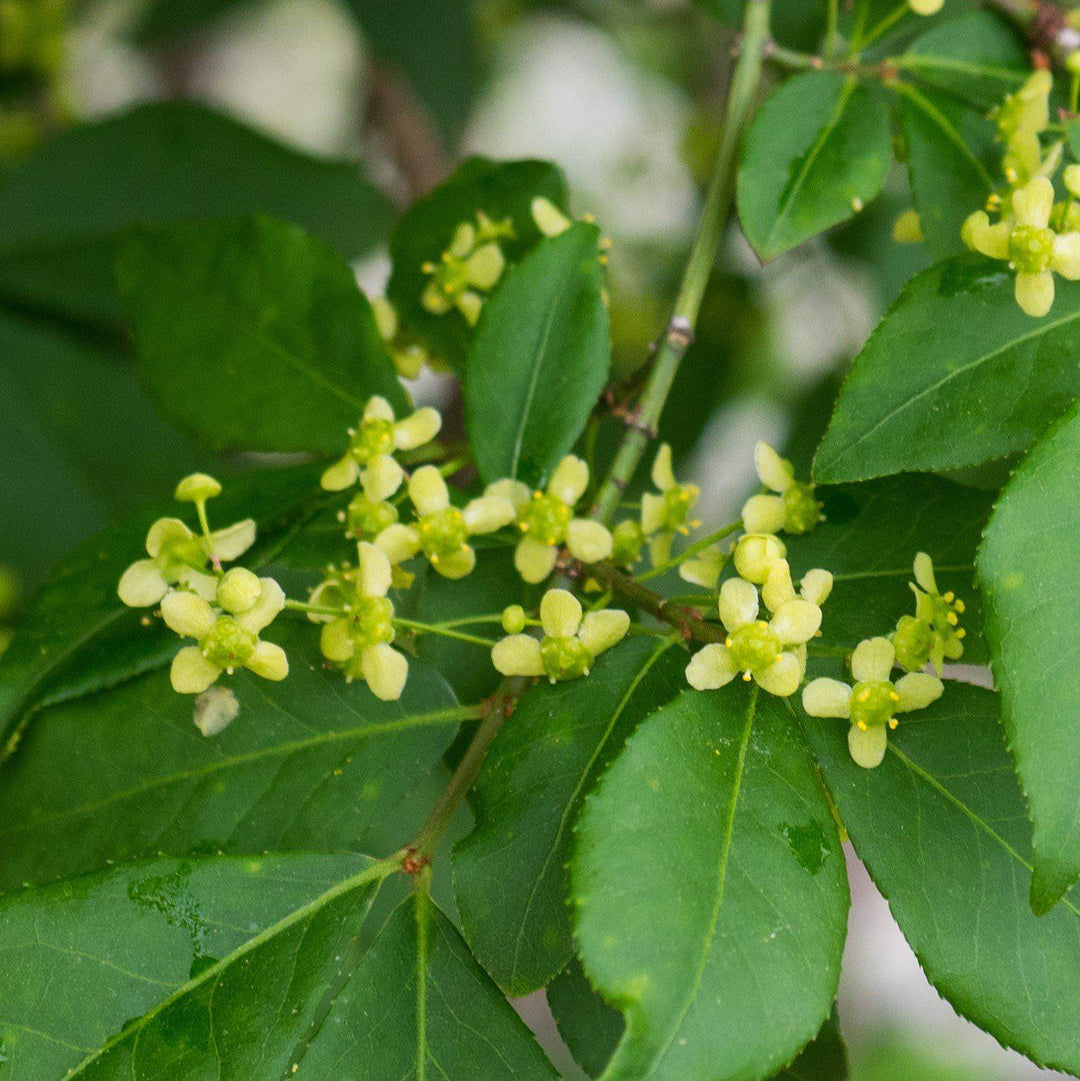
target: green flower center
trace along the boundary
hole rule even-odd
[[[867,728],[886,724],[895,714],[899,698],[893,683],[889,681],[864,681],[854,684],[850,702],[850,718],[853,723]]]
[[[353,433],[350,443],[350,451],[358,463],[365,464],[377,457],[393,452],[395,443],[393,421],[375,418],[363,421]]]
[[[1009,258],[1019,272],[1031,274],[1042,272],[1048,268],[1053,254],[1054,234],[1051,229],[1042,229],[1029,226],[1017,226],[1012,231],[1009,241]]]
[[[394,609],[392,602],[386,597],[358,597],[349,613],[350,631],[354,642],[360,649],[393,641],[394,637],[393,619]]]
[[[245,664],[251,658],[258,641],[257,636],[245,630],[230,616],[220,616],[198,645],[206,660],[219,668],[229,670]]]
[[[792,482],[782,495],[786,514],[784,528],[787,533],[800,534],[811,531],[822,519],[820,502],[816,500],[813,485],[801,482]]]
[[[762,671],[772,665],[782,653],[782,647],[779,639],[766,621],[756,621],[740,627],[729,636],[726,643],[738,670],[754,672]]]
[[[689,516],[699,497],[699,490],[695,485],[687,484],[678,484],[666,490],[663,494],[662,532],[675,532],[684,530]]]
[[[186,537],[165,541],[156,559],[158,567],[167,581],[175,582],[183,571],[189,569],[204,569],[209,562],[205,542],[197,536]]]
[[[519,524],[525,533],[543,545],[558,545],[565,541],[568,527],[572,517],[572,510],[565,502],[553,495],[537,492],[519,513]]]
[[[916,671],[924,667],[930,657],[933,635],[931,628],[927,623],[913,616],[908,615],[899,619],[893,639],[897,663],[908,671]]]
[[[593,657],[581,639],[575,636],[546,636],[541,642],[541,656],[543,667],[548,676],[557,680],[567,680],[579,677],[587,673],[593,662]]]
[[[386,502],[374,502],[360,492],[349,504],[347,516],[349,534],[354,538],[360,540],[374,540],[384,529],[398,521],[399,517],[398,510],[393,504]]]
[[[442,510],[423,516],[418,520],[417,527],[421,542],[421,547],[427,557],[433,562],[456,553],[466,545],[468,538],[468,530],[462,513],[456,507],[448,507]]]

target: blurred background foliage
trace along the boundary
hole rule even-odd
[[[738,14],[738,0],[381,0],[0,0],[0,563],[0,629],[16,620],[19,603],[74,544],[140,504],[159,498],[177,477],[197,467],[225,474],[264,464],[253,456],[222,458],[197,448],[157,416],[135,380],[111,270],[115,241],[130,224],[265,213],[298,223],[349,258],[369,295],[380,294],[388,276],[387,238],[399,209],[436,185],[466,153],[554,159],[567,173],[576,214],[593,213],[611,242],[610,288],[617,379],[632,380],[664,322],[693,228],[731,61],[732,34],[722,20]],[[758,437],[785,445],[803,472],[828,418],[839,374],[907,278],[928,260],[921,247],[894,244],[891,225],[908,203],[903,175],[896,175],[881,198],[847,226],[764,267],[732,226],[706,297],[700,325],[664,417],[662,433],[675,447],[680,473],[703,484],[702,517],[724,521],[752,481],[750,448]],[[954,1017],[927,986],[868,879],[857,892],[856,910],[839,1010],[858,1078],[868,1081],[1014,1079],[1039,1073]],[[819,4],[778,3],[775,35],[784,44],[812,48]],[[436,401],[461,423],[451,380],[426,371],[411,389],[418,400]],[[555,1039],[540,1004],[524,1009],[549,1040]],[[597,434],[601,453],[618,429],[607,421]]]

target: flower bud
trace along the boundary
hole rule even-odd
[[[776,560],[784,557],[786,550],[782,542],[775,536],[759,534],[748,534],[739,539],[734,550],[733,557],[736,569],[741,578],[756,584],[764,583],[773,564]]]
[[[526,617],[524,610],[520,605],[511,605],[506,607],[503,611],[501,620],[502,626],[506,633],[512,635],[520,634],[525,627]]]
[[[246,568],[236,567],[229,570],[220,581],[217,588],[216,597],[218,604],[225,610],[234,614],[240,614],[251,610],[259,599],[263,588],[258,576]]]
[[[188,502],[199,502],[216,497],[222,490],[221,484],[214,478],[204,473],[195,473],[183,478],[178,484],[174,493],[174,497],[177,501]]]

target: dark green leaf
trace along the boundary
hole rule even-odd
[[[275,856],[152,861],[17,894],[0,901],[0,955],[4,956],[5,989],[0,1012],[0,1059],[8,1076],[50,1080],[56,1078],[206,1078],[215,1067],[237,1077],[282,1077],[293,1048],[311,1024],[322,994],[335,978],[378,884],[369,860],[359,856]]]
[[[144,104],[124,114],[68,131],[47,142],[36,155],[6,173],[0,181],[0,203],[6,210],[0,222],[0,294],[48,311],[111,326],[118,325],[122,314],[111,275],[115,244],[127,226],[263,213],[294,222],[328,242],[346,259],[362,254],[386,233],[388,206],[355,163],[320,161],[284,147],[233,120],[193,103]]]
[[[588,792],[643,717],[676,695],[684,685],[685,654],[666,641],[643,638],[625,642],[599,661],[586,680],[538,686],[527,693],[495,739],[472,795],[476,829],[456,847],[454,855],[455,892],[466,937],[483,966],[509,995],[522,996],[549,982],[567,963],[572,953],[567,870],[574,824]]]
[[[846,1081],[848,1073],[847,1051],[841,1034],[835,1008],[830,1018],[826,1020],[818,1034],[804,1049],[792,1064],[777,1074],[774,1081]]]
[[[119,283],[135,336],[139,373],[153,401],[169,419],[213,449],[341,452],[370,395],[381,394],[401,409],[406,401],[368,305],[347,265],[325,244],[295,227],[263,217],[238,221],[190,224],[135,232],[121,249],[117,265]]]
[[[783,3],[774,5],[770,21],[770,31],[777,41],[788,46],[803,49],[817,49],[824,26],[827,6],[826,0],[783,0]],[[696,0],[698,5],[729,26],[738,27],[742,25],[747,0]]]
[[[476,157],[467,159],[446,182],[411,207],[396,225],[389,248],[394,267],[388,286],[388,296],[398,310],[405,331],[460,372],[463,368],[473,332],[456,309],[440,317],[427,312],[421,304],[421,296],[429,279],[422,269],[426,263],[437,263],[450,244],[456,227],[463,222],[475,222],[478,211],[495,220],[511,219],[516,238],[500,244],[508,261],[517,263],[542,237],[531,216],[530,204],[535,197],[546,197],[562,209],[567,203],[566,183],[561,171],[550,163],[533,160],[502,162]]]
[[[1067,419],[1036,444],[1004,490],[990,520],[977,564],[987,608],[994,677],[1002,692],[1003,720],[1034,824],[1032,903],[1037,913],[1047,911],[1080,876],[1080,684],[1077,679],[1080,641],[1074,630],[1080,603],[1080,569],[1077,562],[1077,531],[1080,527],[1080,412],[1074,409]]]
[[[889,122],[885,101],[879,94],[835,72],[806,72],[786,82],[759,110],[746,137],[742,163],[738,175],[737,198],[740,219],[748,240],[762,259],[768,259],[851,217],[879,193],[892,158]]]
[[[913,75],[921,82],[954,97],[958,97],[985,113],[1022,84],[1029,70],[1027,53],[1022,40],[1012,27],[990,11],[978,11],[940,23],[923,34],[893,63],[902,71]]]
[[[687,692],[642,724],[588,801],[577,825],[578,843],[572,866],[577,943],[590,981],[626,1015],[627,1031],[604,1075],[608,1079],[765,1078],[787,1065],[819,1029],[834,1003],[848,907],[846,872],[836,827],[798,724],[783,701],[740,685],[711,693]]]
[[[405,693],[398,703],[379,703],[366,687],[325,671],[316,645],[318,628],[296,622],[272,626],[264,635],[287,646],[291,673],[282,683],[268,683],[246,672],[231,679],[241,713],[223,733],[207,740],[193,725],[191,698],[174,694],[166,672],[150,673],[109,692],[48,709],[37,716],[0,775],[0,839],[5,855],[0,872],[0,888],[48,881],[159,852],[179,856],[194,852],[287,850],[392,851],[405,842],[428,808],[413,807],[408,798],[437,764],[453,736],[455,724],[472,712],[457,706],[444,680],[432,670],[413,661]]]
[[[859,480],[902,472],[937,470],[974,465],[1026,449],[1045,428],[1048,419],[1060,414],[1080,395],[1080,284],[1058,280],[1055,306],[1049,316],[1036,320],[1023,313],[1015,303],[1013,275],[1001,264],[976,256],[965,256],[937,264],[914,278],[871,336],[848,375],[829,428],[815,460],[815,479],[824,482]]]
[[[301,1077],[350,1079],[371,1078],[405,1081],[439,1077],[452,1081],[545,1081],[557,1076],[525,1025],[472,958],[454,926],[424,893],[418,893],[397,909],[340,994],[301,1065]]]
[[[466,422],[479,473],[488,482],[509,476],[533,483],[548,475],[576,442],[607,379],[611,351],[603,272],[598,257],[599,230],[593,225],[576,224],[555,239],[543,241],[519,266],[512,270],[485,308],[469,353],[465,383]]]
[[[130,34],[134,42],[141,47],[182,47],[184,38],[216,29],[222,19],[246,8],[254,7],[263,0],[152,0],[140,10],[136,24]]]
[[[983,115],[936,92],[918,90],[900,83],[900,116],[908,150],[908,170],[913,199],[930,254],[936,259],[958,254],[965,250],[960,235],[962,224],[972,212],[981,208],[996,184],[990,172],[994,160],[1002,152],[994,140],[995,128]]]
[[[881,767],[867,771],[850,760],[844,722],[809,719],[807,728],[822,771],[859,856],[864,860],[932,984],[960,1013],[1041,1064],[1076,1073],[1080,1068],[1080,999],[1076,994],[1076,974],[1080,966],[1080,895],[1074,893],[1048,915],[1036,919],[1028,905],[1032,831],[998,723],[998,697],[990,691],[950,681],[942,698],[929,709],[905,716],[889,738],[889,750]]]
[[[142,511],[86,541],[58,565],[30,603],[10,648],[0,659],[0,758],[7,742],[39,695],[59,679],[75,677],[84,692],[108,686],[161,661],[161,636],[139,622],[146,612],[125,608],[115,593],[123,569],[144,555],[146,531],[157,516],[184,514],[176,503]],[[221,497],[211,507],[212,525],[221,528],[249,515],[256,520],[260,538],[245,558],[245,564],[256,568],[266,564],[318,504],[317,471],[304,467],[290,470],[261,472],[231,479]]]
[[[916,552],[925,551],[933,558],[941,591],[953,590],[966,604],[962,622],[966,630],[964,661],[982,663],[988,658],[982,635],[982,610],[974,584],[975,553],[992,503],[992,495],[934,477],[909,476],[818,491],[825,503],[826,521],[804,537],[788,538],[789,557],[796,579],[814,566],[826,568],[834,574],[834,589],[825,605],[822,632],[826,642],[853,648],[863,639],[886,632],[902,614],[914,614],[913,563]]]
[[[606,1004],[590,987],[579,962],[575,959],[547,988],[547,1000],[557,1025],[560,1035],[571,1051],[576,1062],[592,1077],[600,1077],[622,1035],[624,1026],[621,1013]]]

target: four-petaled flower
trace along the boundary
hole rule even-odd
[[[410,525],[395,523],[380,532],[375,542],[392,564],[401,563],[422,551],[437,572],[449,579],[458,579],[470,574],[476,562],[475,550],[468,543],[469,537],[491,533],[513,522],[516,516],[515,508],[506,496],[489,492],[468,502],[463,508],[453,507],[446,483],[436,467],[424,466],[414,472],[408,482],[408,493],[417,514],[417,520]]]
[[[909,583],[916,597],[916,612],[914,616],[905,616],[900,619],[892,636],[897,662],[908,671],[918,671],[929,662],[940,676],[945,660],[957,661],[964,652],[962,640],[967,632],[957,624],[965,609],[964,603],[951,590],[942,595],[938,589],[932,559],[928,554],[921,552],[915,556],[913,571],[916,582]]]
[[[470,326],[476,325],[483,302],[482,292],[491,291],[502,276],[506,262],[498,240],[513,238],[514,233],[510,219],[494,222],[478,211],[476,226],[466,221],[457,226],[448,249],[444,251],[438,263],[424,263],[422,271],[431,277],[421,296],[421,303],[425,310],[437,316],[444,315],[456,307]]]
[[[756,494],[747,500],[742,509],[743,528],[749,534],[774,534],[782,531],[792,534],[801,534],[811,531],[823,518],[821,512],[822,504],[815,497],[813,484],[795,481],[793,465],[762,440],[756,444],[754,455],[756,471],[761,482],[772,494]]]
[[[850,754],[857,764],[868,769],[878,766],[885,756],[888,729],[897,727],[896,714],[925,708],[943,694],[943,684],[936,676],[921,672],[907,673],[894,682],[890,678],[895,659],[894,647],[886,638],[878,637],[862,641],[854,651],[851,664],[854,686],[836,679],[820,678],[811,681],[804,689],[802,699],[805,712],[813,717],[846,719],[851,721],[848,737]]]
[[[718,605],[720,618],[728,634],[723,644],[711,642],[694,655],[686,669],[687,682],[700,691],[723,687],[741,673],[746,681],[752,679],[767,692],[784,698],[796,692],[805,672],[806,654],[805,643],[817,634],[822,618],[821,606],[831,589],[832,579],[827,571],[813,570],[802,581],[800,594],[796,596],[786,559],[773,563],[762,589],[760,597],[771,615],[769,622],[759,618],[759,592],[753,583],[740,578],[727,579],[721,586]]]
[[[173,658],[170,675],[173,688],[179,693],[196,694],[203,692],[225,672],[232,674],[236,668],[245,667],[264,678],[277,681],[288,676],[288,659],[279,645],[259,640],[259,634],[283,609],[286,597],[277,582],[269,577],[260,578],[244,568],[233,568],[221,579],[216,592],[217,608],[196,593],[176,591],[168,593],[161,602],[161,610],[165,623],[180,636],[196,639],[197,645],[185,647]]]
[[[436,437],[441,427],[441,415],[432,407],[422,407],[400,421],[396,420],[392,405],[382,396],[373,396],[366,405],[359,426],[349,430],[350,444],[344,456],[324,471],[321,478],[322,488],[332,491],[343,491],[360,480],[366,496],[376,504],[396,493],[404,478],[404,469],[392,456],[396,451],[411,450],[427,444]]]
[[[342,666],[347,680],[363,679],[376,697],[388,701],[400,699],[408,674],[407,658],[391,646],[395,636],[393,603],[386,595],[391,585],[392,571],[386,555],[370,542],[359,542],[357,565],[343,574],[335,586],[341,601],[341,615],[331,618],[322,626],[320,648],[327,659]]]
[[[523,482],[508,479],[495,482],[487,487],[486,494],[505,497],[516,510],[517,523],[522,535],[515,551],[514,565],[526,583],[540,583],[550,575],[557,560],[559,547],[565,544],[572,557],[586,564],[605,560],[612,554],[613,536],[605,526],[594,520],[574,516],[574,508],[585,492],[589,479],[589,469],[584,460],[568,454],[557,466],[545,490],[531,492]]]
[[[652,465],[651,478],[658,493],[643,493],[641,503],[641,527],[644,535],[650,539],[650,556],[654,566],[668,559],[675,534],[686,534],[700,524],[697,520],[691,520],[690,515],[699,498],[700,490],[696,485],[678,483],[673,471],[671,446],[665,442],[659,448]]]
[[[630,624],[628,613],[617,609],[607,609],[584,614],[580,602],[569,591],[553,588],[545,593],[540,606],[540,619],[544,633],[542,640],[523,633],[512,634],[496,643],[492,650],[492,662],[499,672],[507,676],[547,676],[551,682],[570,680],[588,674],[597,657],[620,641],[627,634]]]

